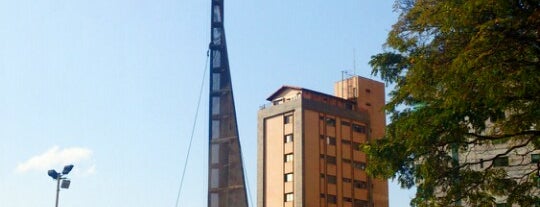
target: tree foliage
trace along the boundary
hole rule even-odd
[[[466,203],[473,206],[493,206],[497,197],[506,198],[506,202],[522,206],[531,206],[538,201],[539,192],[533,189],[537,184],[536,166],[523,162],[532,153],[538,153],[540,144],[540,0],[397,0],[395,6],[401,15],[390,32],[386,41],[387,52],[372,56],[370,63],[373,69],[372,73],[379,76],[387,83],[395,86],[386,107],[391,119],[384,139],[365,147],[371,163],[367,171],[373,175],[388,178],[396,178],[403,187],[417,186],[417,193],[411,204],[415,206],[452,206]],[[513,177],[502,167],[495,167],[492,161],[512,155],[522,157],[522,163],[512,159],[510,165],[523,165],[527,170],[521,173],[519,177]],[[470,153],[477,153],[478,149],[495,153],[481,160],[475,159]]]

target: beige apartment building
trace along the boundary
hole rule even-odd
[[[538,171],[538,164],[540,161],[540,149],[536,149],[532,144],[528,144],[523,147],[520,147],[513,150],[505,156],[501,156],[491,161],[485,161],[493,159],[497,154],[503,154],[511,148],[517,145],[527,144],[523,141],[510,142],[492,143],[488,142],[481,145],[475,144],[469,144],[466,152],[459,152],[459,159],[460,163],[479,163],[477,164],[471,165],[471,170],[483,171],[489,166],[498,169],[504,169],[506,172],[508,177],[520,182],[522,182],[531,178],[527,175]],[[494,196],[496,205],[496,207],[520,207],[516,204],[512,205],[507,204],[506,197]],[[529,195],[540,195],[540,188],[533,188]],[[473,207],[466,201],[462,201],[461,205],[465,207]],[[540,206],[539,202],[536,206]]]
[[[367,176],[365,169],[369,162],[360,148],[361,144],[369,142],[384,135],[385,115],[383,109],[385,96],[383,83],[357,76],[336,82],[334,89],[336,96],[334,96],[303,88],[288,86],[281,87],[266,100],[271,102],[260,109],[258,117],[258,207],[388,207],[388,186],[386,180],[374,179]]]

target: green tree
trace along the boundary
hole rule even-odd
[[[417,193],[411,204],[415,206],[457,206],[467,204],[474,206],[494,206],[494,196],[507,197],[507,203],[523,206],[534,206],[540,192],[534,190],[534,186],[539,186],[536,173],[536,166],[523,162],[532,153],[538,153],[540,142],[540,0],[397,0],[395,6],[400,16],[387,37],[386,52],[372,56],[370,63],[373,69],[372,73],[381,77],[386,83],[395,87],[390,94],[391,98],[386,107],[391,120],[384,138],[364,147],[370,159],[369,173],[376,176],[397,179],[403,188],[417,186]],[[497,167],[499,159],[515,155],[522,157],[522,163],[512,159],[508,164],[529,166],[525,172],[521,172],[519,177],[510,176],[505,167]],[[474,149],[490,150],[495,153],[480,161],[467,156]],[[493,150],[501,145],[505,149]]]

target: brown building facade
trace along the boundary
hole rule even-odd
[[[367,176],[365,168],[369,163],[359,145],[384,134],[385,118],[382,109],[384,102],[384,85],[376,81],[357,76],[335,83],[337,97],[303,88],[283,86],[266,100],[272,102],[258,112],[258,207],[366,207],[371,206],[388,207],[388,189],[386,180],[373,179]]]

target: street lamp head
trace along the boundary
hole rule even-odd
[[[66,165],[63,170],[62,173],[63,175],[67,175],[72,169],[74,166],[75,165],[70,164],[72,165]]]
[[[66,189],[68,189],[70,185],[70,180],[64,179],[63,181],[62,179],[61,188]]]
[[[57,173],[54,169],[53,171],[52,169],[48,171],[48,175],[54,179],[58,179],[59,175],[59,173]]]

